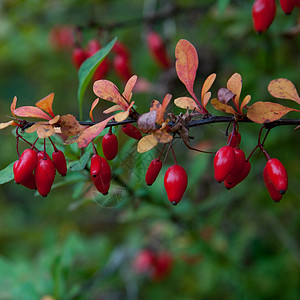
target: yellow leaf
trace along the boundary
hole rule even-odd
[[[54,124],[58,123],[59,119],[60,119],[60,115],[56,115],[53,119],[49,120],[49,122],[47,122],[51,125],[55,125]]]
[[[251,98],[250,94],[249,96],[248,94],[243,100],[240,107],[240,111],[242,112],[245,106],[250,102]]]
[[[121,122],[125,120],[129,115],[129,111],[124,111],[126,112],[121,111],[123,112],[120,112],[114,115],[114,118],[116,122]]]
[[[211,103],[215,109],[223,112],[235,115],[236,113],[236,111],[230,106],[226,104],[221,103],[218,99],[215,98],[211,100]]]
[[[137,76],[135,75],[133,75],[127,82],[124,89],[123,95],[125,99],[127,99],[128,102],[130,102],[132,95],[132,91],[137,81]]]
[[[106,114],[117,111],[122,110],[124,109],[119,105],[115,105],[103,111],[104,114]]]
[[[297,91],[294,85],[290,80],[284,78],[280,78],[271,81],[268,86],[268,90],[270,94],[274,97],[282,99],[286,99],[294,101],[300,104],[300,99]]]
[[[209,101],[211,97],[211,92],[208,92],[203,96],[202,100],[202,104],[205,109],[207,105],[207,104]]]
[[[242,79],[240,74],[238,73],[234,73],[229,79],[227,83],[227,89],[234,93],[236,95],[234,99],[233,100],[236,107],[239,107],[239,102],[242,86]]]
[[[48,125],[42,125],[37,129],[37,133],[38,137],[44,139],[49,137],[55,133],[55,131],[52,125],[46,124]]]
[[[93,111],[95,107],[96,107],[99,102],[99,98],[96,98],[93,102],[91,106],[91,107],[89,114],[90,118],[94,123],[95,121],[93,115]]]
[[[202,87],[201,96],[202,102],[203,104],[203,99],[204,95],[208,92],[214,82],[216,78],[216,74],[214,73],[210,75],[209,75],[205,81]],[[203,106],[205,107],[204,104]]]
[[[152,133],[155,137],[159,143],[168,143],[172,141],[173,138],[174,137],[163,130],[156,130],[156,131]]]
[[[158,143],[158,142],[155,137],[151,134],[151,135],[144,136],[143,138],[139,140],[137,147],[137,151],[140,153],[143,153],[148,151],[155,147]]]
[[[12,119],[11,121],[4,123],[0,123],[0,129],[3,129],[9,126],[14,124],[14,122]]]
[[[53,117],[54,117],[54,114],[52,108],[53,101],[54,97],[54,93],[51,93],[45,97],[37,102],[36,103],[35,105],[43,110],[49,114]]]
[[[192,98],[188,97],[180,97],[176,99],[175,98],[174,103],[175,105],[181,108],[186,109],[194,110],[200,112],[200,110],[198,106],[194,100]]]
[[[292,111],[299,111],[299,110],[283,106],[277,103],[259,101],[250,106],[247,112],[247,117],[254,122],[260,124],[267,123],[275,121],[279,119],[289,112]]]

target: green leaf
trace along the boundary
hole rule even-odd
[[[5,168],[0,171],[0,184],[2,184],[6,183],[10,181],[14,178],[13,170],[13,166],[14,162],[13,162],[10,164]]]
[[[217,6],[220,14],[223,14],[225,11],[230,2],[230,0],[218,0],[217,2]]]
[[[74,171],[80,171],[84,169],[90,157],[90,153],[89,152],[85,152],[80,159],[69,164],[69,170]]]
[[[82,108],[83,96],[88,85],[93,75],[97,68],[110,51],[114,45],[117,39],[118,38],[114,38],[111,42],[97,52],[92,56],[84,61],[81,66],[78,72],[79,85],[78,90],[78,101],[80,117],[81,121],[83,116],[82,113]]]

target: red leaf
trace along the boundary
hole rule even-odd
[[[110,117],[84,130],[80,135],[77,140],[78,147],[81,148],[85,147],[96,137],[97,137],[106,126],[109,121],[114,118],[114,116],[110,116]]]
[[[128,100],[126,101],[130,102],[132,95],[132,91],[137,81],[137,76],[135,75],[133,75],[127,82],[124,89],[123,96]]]
[[[53,119],[52,118],[42,110],[40,108],[32,106],[23,106],[14,110],[14,114],[20,117],[24,117],[39,118],[49,120]]]

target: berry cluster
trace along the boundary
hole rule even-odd
[[[21,184],[26,187],[30,189],[37,189],[40,195],[46,197],[49,193],[53,184],[56,174],[56,170],[63,176],[65,176],[67,172],[67,166],[65,157],[63,152],[57,149],[53,143],[54,151],[52,154],[52,160],[45,150],[45,146],[43,151],[38,151],[34,145],[29,149],[25,149],[13,166],[14,179],[17,184]]]
[[[115,54],[113,60],[113,67],[116,73],[121,80],[126,81],[131,77],[133,73],[131,67],[129,51],[125,45],[118,40],[114,45],[112,52]],[[74,49],[72,55],[72,60],[75,67],[79,69],[81,65],[85,60],[93,55],[102,48],[102,47],[99,41],[95,39],[91,39],[88,43],[85,49],[79,46]],[[110,67],[110,60],[106,57],[100,64],[96,70],[93,76],[94,81],[99,80],[105,77],[109,71]]]
[[[243,150],[240,149],[239,146],[241,139],[240,133],[235,129],[229,136],[227,145],[220,148],[217,152],[214,158],[214,174],[216,181],[220,182],[224,182],[224,184],[227,189],[231,189],[241,182],[247,177],[249,173],[251,168],[251,164],[246,158]]]
[[[275,0],[255,0],[255,1],[252,8],[252,16],[253,20],[254,28],[258,33],[261,33],[267,30],[272,23],[275,17],[276,13],[276,4]],[[280,4],[281,8],[285,14],[290,14],[293,10],[296,7],[300,7],[300,1],[298,0],[280,0]]]

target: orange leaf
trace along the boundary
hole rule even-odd
[[[93,111],[95,107],[96,107],[99,102],[99,98],[98,98],[94,100],[91,107],[89,114],[90,118],[94,123],[95,121],[93,115]]]
[[[14,110],[14,114],[20,117],[24,117],[39,118],[49,120],[53,118],[51,117],[42,110],[40,108],[32,106],[23,106]]]
[[[132,95],[132,91],[137,81],[137,76],[135,75],[133,75],[127,82],[125,86],[125,88],[123,94],[123,95],[128,102],[130,102]]]
[[[3,129],[11,125],[14,125],[15,122],[12,120],[11,121],[4,123],[0,123],[0,129]]]
[[[45,97],[37,102],[36,103],[35,105],[43,110],[49,114],[53,117],[55,116],[53,112],[52,107],[54,97],[54,93],[51,93]]]
[[[201,100],[202,98],[203,99],[204,95],[208,92],[214,82],[216,78],[216,74],[214,73],[210,75],[209,75],[205,81],[202,87],[201,96]],[[203,100],[202,100],[202,104],[203,104]],[[204,104],[203,106],[205,107]]]
[[[236,95],[234,99],[233,98],[234,103],[238,109],[239,105],[239,101],[242,87],[242,79],[240,74],[238,73],[234,73],[229,79],[227,83],[227,89],[234,93]]]
[[[14,112],[16,108],[17,97],[15,96],[13,99],[12,103],[10,107],[11,112],[13,116],[15,116]]]
[[[60,116],[61,115],[56,115],[53,119],[49,120],[48,124],[49,123],[51,125],[53,125],[59,122]]]
[[[195,100],[196,97],[193,90],[194,83],[198,66],[198,57],[197,52],[194,46],[186,40],[182,39],[177,43],[175,50],[176,64],[175,64],[178,77],[186,87],[189,92]]]
[[[61,128],[62,135],[63,134],[69,136],[73,136],[79,134],[83,131],[85,130],[86,126],[84,126],[80,125],[80,124],[73,115],[69,114],[61,116],[58,123]]]
[[[226,104],[221,103],[218,99],[215,98],[211,100],[211,103],[215,109],[223,112],[235,115],[236,113],[236,111],[230,106]]]
[[[200,112],[200,110],[198,106],[194,100],[192,98],[188,97],[180,97],[176,99],[175,98],[174,103],[175,105],[181,108],[186,109],[194,110]]]
[[[79,148],[81,148],[85,147],[96,137],[97,137],[106,126],[109,121],[114,118],[114,116],[110,116],[110,117],[86,129],[82,132],[78,138],[77,143]]]
[[[94,81],[93,90],[96,95],[102,99],[109,101],[110,101],[119,105],[125,110],[126,110],[129,105],[120,93],[117,87],[110,81],[102,79],[95,82]]]
[[[117,111],[122,110],[124,109],[119,105],[115,105],[103,111],[104,114],[106,114]]]
[[[209,101],[211,97],[211,92],[207,92],[202,98],[202,104],[205,109],[207,105],[207,104]]]
[[[139,141],[137,146],[137,150],[139,153],[143,153],[148,151],[155,147],[158,143],[157,139],[151,134],[146,136],[145,136],[141,139]]]
[[[170,102],[172,98],[172,95],[170,94],[166,94],[163,100],[162,105],[162,114],[164,114],[166,110],[166,109]]]
[[[251,98],[251,96],[249,95],[247,95],[242,102],[240,107],[240,111],[242,112],[245,106],[250,102]]]
[[[247,117],[254,122],[260,124],[267,123],[275,121],[279,119],[289,112],[292,111],[300,111],[295,109],[286,107],[279,104],[278,103],[266,102],[259,101],[250,106],[247,112]]]
[[[161,115],[163,115],[162,110],[162,105],[158,102],[160,101],[154,100],[151,102],[150,111],[150,112],[152,111],[156,111],[156,123],[161,125],[161,123],[159,123],[159,119],[161,118]]]
[[[274,97],[282,99],[286,99],[294,101],[300,104],[300,99],[297,91],[293,83],[287,79],[283,78],[279,78],[271,81],[268,86],[268,90],[270,94]]]

